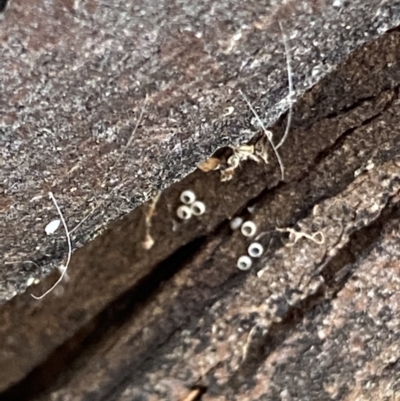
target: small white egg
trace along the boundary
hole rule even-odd
[[[252,261],[250,257],[246,255],[242,255],[244,256],[240,256],[237,261],[237,266],[240,270],[245,271],[250,269],[252,265]]]
[[[200,201],[195,201],[190,207],[192,214],[196,216],[199,216],[205,213],[206,207],[204,203]]]
[[[239,217],[234,217],[230,222],[230,228],[233,230],[237,230],[241,226],[243,222],[243,218]]]
[[[181,193],[180,198],[181,202],[187,205],[189,205],[193,204],[196,200],[196,196],[194,192],[190,190],[186,190]]]
[[[264,250],[263,246],[259,243],[257,242],[255,242],[251,244],[250,245],[248,248],[248,253],[251,257],[256,258],[257,258],[261,257],[264,251]]]
[[[244,236],[249,237],[253,237],[255,234],[257,230],[257,228],[254,222],[250,221],[246,221],[241,227],[241,232]]]
[[[191,208],[189,206],[185,205],[182,205],[178,207],[177,211],[177,215],[180,219],[185,220],[187,220],[191,218],[192,214]]]

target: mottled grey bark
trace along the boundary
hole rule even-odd
[[[127,213],[149,197],[153,190],[163,188],[183,177],[218,147],[251,139],[258,127],[238,93],[240,88],[247,94],[267,124],[273,123],[288,106],[286,65],[282,35],[275,21],[281,21],[289,40],[296,97],[330,71],[354,49],[399,24],[399,1],[335,1],[283,2],[226,0],[222,1],[99,1],[45,0],[37,1],[13,0],[0,23],[0,184],[0,299],[4,301],[25,290],[26,286],[66,260],[67,248],[65,235],[61,229],[53,236],[45,236],[44,227],[58,215],[47,193],[53,191],[71,230],[93,211],[72,236],[73,246],[78,248],[102,231],[110,221]],[[128,143],[143,107],[144,115],[122,160],[112,169]]]

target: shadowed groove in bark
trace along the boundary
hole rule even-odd
[[[8,0],[0,0],[0,13],[5,11],[6,8],[8,3]]]
[[[96,351],[96,345],[101,339],[120,326],[128,319],[135,315],[135,311],[143,306],[161,284],[171,278],[181,267],[193,258],[205,242],[205,238],[200,237],[180,249],[174,254],[163,262],[148,276],[143,279],[133,288],[110,305],[92,321],[54,352],[44,363],[37,367],[24,379],[6,391],[0,394],[0,399],[5,401],[22,400],[29,400],[45,391],[47,387],[55,382],[60,374],[64,372],[66,366],[72,363],[78,355],[89,358],[91,353]],[[69,376],[64,374],[62,380],[67,381]]]

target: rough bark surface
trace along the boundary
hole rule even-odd
[[[9,299],[62,263],[67,251],[64,232],[60,229],[52,236],[45,236],[44,227],[58,216],[47,192],[53,191],[71,230],[92,213],[72,234],[73,248],[80,247],[104,229],[110,221],[129,212],[143,201],[150,198],[153,190],[164,188],[193,171],[196,165],[219,147],[251,139],[258,127],[237,91],[241,88],[250,98],[266,123],[273,122],[288,105],[288,86],[282,34],[275,21],[281,21],[287,36],[292,61],[293,77],[297,96],[341,62],[354,49],[399,24],[400,1],[356,0],[350,2],[314,0],[306,1],[277,1],[197,0],[131,1],[13,0],[3,14],[0,26],[0,302]],[[323,106],[335,114],[335,106],[325,102]],[[117,163],[127,143],[125,156]],[[144,106],[144,116],[138,119]],[[139,120],[139,128],[132,134]]]
[[[400,237],[400,161],[398,157],[400,144],[400,31],[396,29],[359,49],[299,99],[294,106],[292,131],[280,152],[286,171],[283,182],[274,153],[268,148],[268,163],[243,160],[230,181],[221,183],[221,172],[197,170],[163,192],[156,203],[148,202],[109,226],[101,235],[74,253],[68,277],[55,291],[39,302],[33,301],[28,293],[16,296],[0,308],[0,398],[6,400],[200,400],[204,401],[247,400],[347,400],[400,400],[399,362],[400,358]],[[253,241],[230,227],[234,216],[255,222],[258,228],[257,240],[264,245],[265,252],[248,272],[239,271],[235,263]],[[182,222],[176,218],[180,192],[191,188],[207,207],[204,215]],[[29,291],[39,295],[57,279],[54,272]],[[281,138],[287,121],[284,115],[272,128],[274,138]],[[224,160],[232,150],[222,149],[215,156]],[[260,131],[250,142],[256,145],[263,137]],[[149,234],[155,242],[149,250],[146,240]]]

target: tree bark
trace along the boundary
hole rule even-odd
[[[203,400],[390,400],[399,398],[400,322],[399,217],[400,164],[398,159],[399,139],[400,31],[396,29],[357,50],[295,103],[290,134],[279,151],[285,170],[284,182],[273,150],[267,145],[267,162],[243,158],[229,181],[221,181],[232,148],[222,148],[213,156],[221,162],[221,169],[207,172],[199,169],[164,191],[158,199],[145,203],[120,220],[112,223],[100,236],[74,253],[67,280],[41,301],[33,301],[28,292],[16,297],[0,308],[0,343],[4,345],[0,358],[0,399],[21,400]],[[207,208],[203,215],[182,222],[176,215],[182,191],[191,189]],[[248,272],[237,269],[237,260],[256,239],[265,251]],[[233,218],[256,223],[257,237],[248,238],[232,228]],[[44,292],[58,277],[55,272],[29,290],[36,295]],[[282,137],[288,120],[286,114],[271,128],[273,139]],[[248,144],[257,145],[266,140],[260,130]],[[239,113],[249,120],[252,113],[243,105]]]

